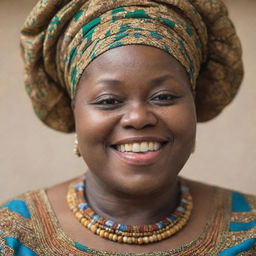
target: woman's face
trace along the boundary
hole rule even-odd
[[[75,101],[74,112],[80,152],[89,168],[88,176],[101,185],[126,194],[143,195],[158,191],[165,188],[174,182],[177,175],[187,160],[194,145],[196,129],[196,117],[194,100],[186,74],[182,66],[170,55],[159,49],[146,46],[133,45],[115,48],[101,55],[90,64],[81,78]]]

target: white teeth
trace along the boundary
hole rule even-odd
[[[160,144],[158,143],[154,143],[154,150],[156,151],[160,148]]]
[[[158,142],[142,142],[140,143],[136,142],[138,143],[126,144],[117,145],[117,150],[123,152],[133,152],[137,153],[141,152],[156,151],[160,149],[161,148],[161,144]]]
[[[142,142],[140,145],[140,151],[143,152],[147,152],[149,150],[148,143],[146,142]]]
[[[125,151],[132,151],[132,144],[125,144]]]
[[[123,145],[121,145],[121,152],[125,152],[125,146]]]
[[[153,142],[149,142],[149,150],[154,150],[154,143]]]
[[[140,144],[138,143],[133,143],[132,146],[132,152],[140,152]]]

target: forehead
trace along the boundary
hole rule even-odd
[[[139,72],[147,73],[149,75],[153,75],[166,72],[170,73],[177,76],[186,76],[185,70],[181,64],[173,57],[169,54],[161,50],[154,47],[147,46],[141,45],[128,45],[119,47],[109,50],[101,55],[91,62],[84,72],[86,75],[93,74],[97,74],[97,76],[103,75],[108,73],[111,74],[122,75],[129,74],[130,76],[131,72],[136,75]]]

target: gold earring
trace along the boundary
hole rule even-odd
[[[75,134],[75,138],[73,151],[74,155],[78,156],[76,157],[81,157],[80,151],[79,150],[78,143],[77,134]]]

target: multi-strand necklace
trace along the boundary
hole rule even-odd
[[[178,207],[176,208],[174,212],[164,219],[151,225],[128,225],[117,223],[112,220],[100,216],[92,209],[90,207],[86,201],[85,186],[85,179],[78,184],[72,183],[69,188],[67,196],[67,200],[69,207],[81,224],[92,232],[101,237],[115,242],[131,244],[145,244],[157,242],[167,238],[173,235],[183,228],[187,222],[190,216],[193,207],[192,198],[186,185],[181,181],[179,185],[180,191],[180,198]]]

